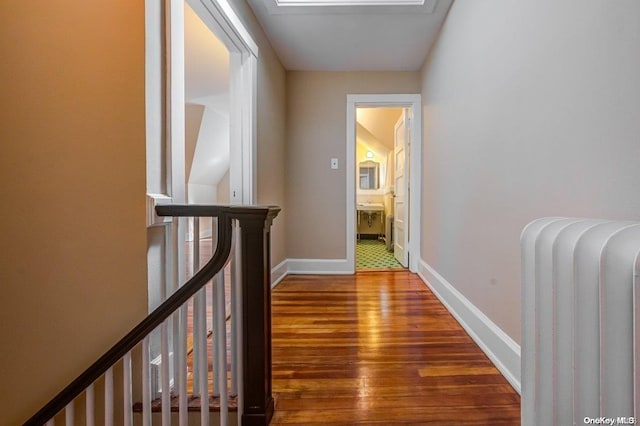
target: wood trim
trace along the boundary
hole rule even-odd
[[[272,392],[272,364],[271,313],[270,228],[270,223],[261,222],[249,217],[239,218],[241,233],[241,263],[243,318],[242,354],[243,374],[243,396],[242,425],[268,425],[273,415],[274,403]]]
[[[225,215],[232,219],[243,219],[252,218],[264,220],[269,220],[269,225],[272,219],[276,217],[280,210],[278,206],[235,206],[213,205],[161,205],[156,207],[157,213],[160,216],[187,217],[217,217]]]

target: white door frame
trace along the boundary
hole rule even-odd
[[[257,171],[256,154],[257,64],[258,46],[231,7],[228,0],[146,0],[146,99],[147,133],[147,227],[168,226],[164,245],[173,247],[174,254],[167,253],[168,258],[174,258],[173,262],[168,262],[165,276],[167,289],[175,288],[185,282],[185,267],[182,252],[187,229],[185,219],[175,220],[159,217],[155,213],[155,206],[161,204],[186,204],[185,153],[185,103],[184,6],[186,1],[209,28],[225,45],[230,53],[230,98],[232,103],[230,117],[230,199],[232,204],[254,204],[256,200],[256,187]],[[164,57],[169,57],[169,62],[163,66]]]
[[[155,206],[161,204],[186,204],[186,183],[184,166],[185,126],[185,103],[184,6],[187,1],[203,21],[225,45],[230,53],[230,97],[232,101],[230,119],[230,199],[232,204],[254,204],[256,199],[256,182],[257,174],[256,151],[257,66],[258,46],[231,7],[227,0],[145,0],[146,26],[146,53],[147,179],[147,227],[167,226],[164,244],[167,249],[167,259],[172,259],[164,273],[166,289],[173,289],[185,282],[185,267],[182,253],[186,232],[185,219],[175,220],[159,217],[155,213]],[[154,268],[163,262],[149,260],[149,268]],[[171,58],[163,67],[164,57]],[[150,310],[154,308],[154,303],[150,303]]]
[[[232,142],[230,146],[230,203],[235,204],[256,204],[257,170],[257,132],[256,128],[257,106],[257,67],[258,47],[248,31],[237,16],[227,0],[186,0],[207,26],[226,47],[230,54],[230,138]]]
[[[145,45],[147,201],[148,255],[149,312],[153,310],[170,294],[186,282],[185,261],[186,218],[166,218],[155,215],[155,206],[161,204],[186,204],[185,153],[185,100],[184,7],[187,2],[230,52],[230,97],[233,101],[230,113],[231,167],[230,178],[231,202],[235,204],[251,204],[255,203],[256,177],[256,146],[257,46],[227,0],[145,0],[145,12],[146,40]],[[158,342],[153,338],[150,349],[153,357],[160,353]],[[179,333],[176,326],[170,338]]]
[[[257,173],[257,68],[258,46],[227,0],[145,0],[147,35],[146,52],[147,164],[147,226],[164,225],[170,223],[170,218],[160,218],[155,215],[155,205],[186,203],[184,170],[173,170],[172,165],[177,156],[184,158],[184,101],[185,97],[184,78],[184,2],[188,3],[214,34],[220,39],[230,52],[230,97],[231,101],[230,128],[230,199],[232,204],[252,204],[256,203]],[[166,49],[170,59],[165,72],[162,65],[163,43],[159,38],[163,8],[166,12]],[[168,90],[163,100],[163,88],[166,84]]]
[[[409,270],[417,273],[420,256],[421,223],[422,137],[422,125],[421,94],[348,94],[347,99],[347,122],[346,183],[346,218],[347,230],[346,234],[347,264],[350,271],[355,272],[356,210],[356,117],[356,107],[372,107],[409,108],[411,116],[411,130],[409,180],[410,194],[409,205]]]

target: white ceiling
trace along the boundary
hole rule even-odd
[[[425,0],[424,5],[394,6],[381,5],[363,6],[278,6],[275,0],[247,0],[261,24],[285,68],[289,70],[364,71],[389,71],[396,70],[413,71],[419,69],[436,37],[440,27],[453,0]]]

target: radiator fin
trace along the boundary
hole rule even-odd
[[[521,237],[522,257],[521,281],[522,289],[522,426],[583,424],[584,417],[638,418],[639,367],[637,354],[640,347],[640,314],[636,309],[640,246],[640,222],[618,222],[594,219],[552,217],[535,220],[524,229]]]

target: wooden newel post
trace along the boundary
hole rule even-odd
[[[271,312],[270,230],[272,221],[279,212],[279,208],[267,208],[238,216],[241,233],[241,266],[243,309],[243,343],[242,347],[243,381],[244,394],[241,425],[245,426],[268,425],[274,413],[274,402],[272,394],[272,373]]]

